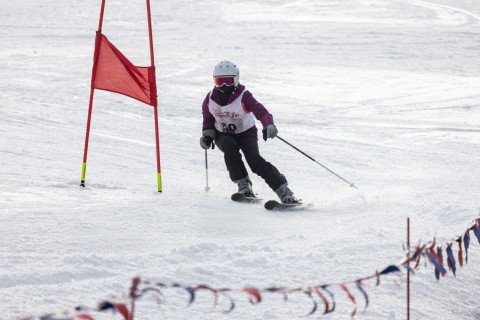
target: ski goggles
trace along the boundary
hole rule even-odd
[[[214,78],[214,82],[217,87],[224,86],[222,85],[230,86],[234,85],[235,81],[234,77],[232,76],[228,76],[224,77],[216,77]]]

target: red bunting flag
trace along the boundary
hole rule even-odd
[[[82,320],[93,320],[95,319],[91,316],[87,314],[76,314],[74,315],[75,319]]]
[[[324,305],[324,310],[323,315],[328,314],[330,310],[329,309],[329,305],[328,301],[324,295],[322,293],[320,288],[318,287],[309,287],[310,292],[311,291],[314,291],[320,298],[322,301]]]
[[[357,305],[356,300],[352,293],[349,290],[346,284],[345,283],[341,283],[340,285],[339,283],[340,288],[344,290],[347,295],[354,305],[355,305],[354,308],[351,313],[351,318],[353,319],[355,316],[357,309]]]
[[[458,244],[459,248],[458,253],[458,261],[460,266],[463,266],[463,259],[462,244],[461,242],[462,238],[460,237],[455,240]]]
[[[258,289],[254,288],[245,288],[241,290],[249,295],[249,302],[252,304],[257,304],[261,302],[262,301],[262,297]]]
[[[122,303],[113,303],[113,307],[114,306],[116,311],[120,313],[124,319],[125,320],[130,320],[131,318],[130,313],[126,305]]]
[[[195,291],[200,290],[208,290],[212,292],[214,296],[214,306],[217,306],[218,304],[218,290],[207,285],[201,284],[194,288]]]

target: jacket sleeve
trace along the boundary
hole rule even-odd
[[[209,94],[207,94],[207,95],[203,102],[202,107],[203,121],[202,130],[209,129],[214,129],[215,127],[215,119],[214,117],[209,110]]]
[[[246,91],[243,96],[242,101],[244,109],[248,112],[253,112],[254,116],[262,123],[263,127],[267,127],[269,125],[274,123],[273,117],[263,105],[254,98],[252,94],[248,91]]]

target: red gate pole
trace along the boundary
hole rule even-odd
[[[155,123],[156,143],[156,148],[157,168],[157,186],[158,192],[162,192],[162,183],[161,172],[160,159],[159,138],[158,118],[157,103],[156,103],[154,107],[154,117]]]
[[[158,107],[157,97],[155,97],[154,106],[153,104],[154,111],[155,131],[156,149],[157,171],[157,184],[158,192],[162,192],[162,180],[161,176],[160,153],[160,141],[159,137],[158,114],[158,110],[157,105]],[[148,25],[149,37],[150,51],[151,65],[154,71],[155,70],[153,40],[151,19],[150,0],[146,0],[147,11]]]
[[[408,216],[407,218],[407,268],[408,266],[407,273],[407,320],[411,319],[410,318],[410,267],[409,269],[410,264],[409,260],[410,256],[410,220]]]
[[[93,106],[94,88],[94,84],[96,71],[96,67],[98,59],[98,49],[100,44],[99,39],[99,34],[101,32],[103,21],[105,2],[105,0],[102,0],[100,15],[99,22],[95,44],[94,58],[93,69],[92,67],[91,87],[88,112],[87,121],[86,133],[83,158],[82,167],[81,183],[80,186],[85,187],[86,164],[87,160],[88,148],[90,128],[92,111]]]

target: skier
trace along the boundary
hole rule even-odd
[[[274,138],[278,131],[273,121],[273,117],[262,104],[257,101],[245,87],[239,83],[239,69],[232,61],[224,60],[216,65],[213,72],[213,78],[215,85],[212,91],[208,93],[202,105],[203,119],[203,129],[200,144],[203,149],[215,148],[215,143],[224,154],[224,158],[231,180],[238,185],[238,191],[248,197],[255,197],[247,170],[242,159],[241,150],[251,170],[264,179],[269,186],[278,196],[282,203],[292,204],[299,203],[290,188],[284,175],[279,172],[277,168],[263,158],[259,152],[257,130],[255,123],[255,117],[263,124],[263,139]]]

